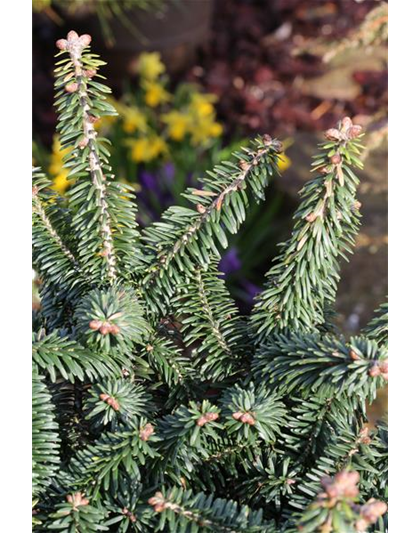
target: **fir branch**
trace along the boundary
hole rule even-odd
[[[236,502],[208,496],[202,493],[195,495],[190,491],[186,491],[176,488],[160,491],[147,501],[159,515],[159,521],[156,531],[167,531],[173,533],[183,530],[209,532],[219,531],[223,533],[263,533],[274,533],[276,530],[273,523],[263,522],[262,511],[253,511],[246,507],[239,508]]]
[[[100,506],[96,507],[90,504],[90,500],[81,492],[76,492],[67,495],[66,502],[57,504],[54,512],[50,516],[50,522],[47,528],[52,530],[71,531],[77,533],[93,533],[99,531],[108,531],[109,529],[104,523],[108,513]]]
[[[33,169],[32,177],[33,241],[33,259],[35,268],[44,279],[55,285],[56,291],[60,293],[65,287],[65,293],[69,292],[73,286],[87,280],[81,272],[79,264],[73,253],[66,245],[56,229],[53,220],[57,213],[57,202],[56,197],[49,189],[51,183],[38,167]]]
[[[361,398],[368,398],[371,402],[375,398],[377,389],[388,379],[388,363],[386,350],[378,346],[376,342],[363,337],[353,337],[348,344],[343,338],[335,338],[331,336],[322,337],[318,334],[292,335],[275,335],[270,342],[262,346],[255,356],[252,365],[254,375],[256,379],[273,388],[281,394],[289,394],[294,391],[300,390],[305,396],[310,396],[315,390],[322,397],[336,396],[343,393],[350,395],[355,394]]]
[[[82,381],[86,378],[93,379],[103,377],[119,376],[121,373],[121,366],[127,361],[121,358],[119,362],[113,358],[104,354],[89,350],[83,347],[76,342],[63,335],[58,331],[53,331],[47,335],[43,329],[38,332],[33,334],[32,359],[39,369],[47,373],[52,382],[57,381],[57,374],[61,375],[63,378],[72,382],[77,378]]]
[[[247,440],[252,443],[259,439],[272,443],[276,441],[282,432],[281,427],[284,423],[286,414],[284,406],[276,392],[267,390],[264,386],[255,387],[254,383],[251,382],[245,389],[237,384],[233,387],[226,389],[220,401],[224,423],[228,433],[238,441]]]
[[[159,434],[162,438],[162,447],[174,463],[177,459],[177,455],[182,447],[189,454],[191,448],[195,448],[197,454],[207,456],[208,442],[212,440],[217,442],[220,438],[216,430],[220,430],[223,426],[216,422],[220,416],[218,407],[212,406],[207,400],[204,400],[201,405],[194,402],[190,402],[189,406],[181,406],[172,414],[166,415],[158,424]]]
[[[32,489],[33,495],[37,495],[45,491],[58,470],[60,461],[59,452],[59,448],[58,425],[55,419],[53,405],[51,401],[51,396],[44,381],[44,377],[39,374],[36,369],[33,369],[32,378],[32,461],[33,465],[32,482]]]
[[[379,346],[387,347],[388,343],[388,303],[386,302],[379,306],[379,308],[375,311],[375,315],[362,332],[369,338],[376,340]]]
[[[227,247],[227,239],[224,228],[231,234],[236,233],[245,217],[245,210],[249,200],[244,189],[249,186],[254,196],[259,200],[263,198],[263,190],[267,183],[268,176],[273,174],[275,159],[280,149],[280,143],[267,136],[254,141],[255,151],[246,149],[233,154],[240,162],[236,165],[228,161],[218,165],[202,181],[205,186],[201,189],[188,189],[184,196],[194,205],[195,209],[176,207],[172,207],[163,213],[161,222],[154,223],[141,234],[144,245],[143,270],[143,286],[150,305],[155,310],[161,309],[163,305],[162,298],[169,306],[174,285],[184,281],[185,277],[192,276],[197,264],[206,268],[211,261],[211,256],[220,257],[216,242],[223,247]]]
[[[356,140],[362,128],[353,125],[348,116],[338,125],[338,129],[328,130],[326,134],[328,142],[321,145],[322,153],[314,159],[313,170],[318,175],[305,185],[301,192],[302,201],[294,216],[295,222],[291,238],[285,243],[281,244],[281,251],[268,273],[266,287],[258,297],[252,316],[252,324],[259,340],[266,339],[272,332],[281,332],[287,329],[294,331],[314,331],[325,323],[324,308],[334,302],[339,276],[339,266],[338,259],[350,253],[359,224],[359,209],[360,205],[355,196],[358,180],[350,166],[363,167],[358,157],[360,145]]]
[[[74,459],[70,463],[69,468],[70,474],[75,477],[77,487],[84,490],[93,486],[91,495],[94,500],[99,498],[100,490],[117,492],[119,488],[120,476],[127,475],[134,479],[141,479],[141,469],[146,463],[146,459],[153,459],[159,455],[155,447],[158,440],[153,427],[146,419],[140,418],[133,427],[119,427],[113,432],[104,432],[94,444],[90,444],[79,451]]]
[[[113,431],[120,424],[130,424],[137,423],[138,419],[148,416],[153,412],[153,408],[150,395],[146,391],[144,386],[121,379],[115,380],[104,381],[93,385],[89,392],[90,396],[85,403],[85,407],[87,411],[86,420],[92,420],[94,428],[103,428],[109,425]]]
[[[150,335],[151,327],[144,317],[144,309],[138,298],[134,289],[129,285],[121,285],[119,283],[105,290],[95,289],[86,294],[78,303],[74,313],[75,331],[79,340],[92,350],[99,350],[105,353],[112,353],[116,356],[121,355],[132,358],[135,346],[139,344],[143,344],[145,339]]]
[[[114,283],[119,275],[129,278],[138,253],[134,246],[137,240],[134,204],[129,200],[133,197],[129,188],[110,181],[113,177],[108,161],[108,152],[104,145],[104,139],[98,139],[94,124],[102,116],[117,114],[112,106],[105,102],[105,94],[110,91],[106,86],[92,80],[97,74],[97,68],[104,63],[88,52],[91,39],[89,35],[80,36],[72,30],[67,36],[67,40],[62,39],[56,43],[60,50],[68,53],[70,59],[58,62],[56,72],[57,104],[59,115],[59,123],[60,141],[63,147],[71,146],[72,150],[65,160],[65,166],[70,168],[69,176],[77,182],[69,194],[69,205],[74,214],[73,223],[78,240],[79,259],[84,269],[96,279],[97,283]]]
[[[174,310],[182,324],[181,331],[185,345],[193,347],[192,356],[194,366],[202,376],[204,380],[216,380],[225,379],[238,369],[239,362],[246,348],[246,333],[244,321],[239,317],[237,309],[228,292],[215,263],[210,263],[206,271],[201,267],[197,267],[192,278],[188,279],[186,283],[179,287],[180,294],[175,301]]]
[[[316,499],[301,516],[297,529],[303,533],[314,533],[318,531],[328,531],[332,533],[365,532],[370,525],[375,523],[386,511],[387,507],[384,502],[371,500],[362,505],[356,504],[359,494],[357,484],[359,477],[357,472],[341,471],[334,478],[324,477],[321,482],[323,491],[319,493]]]
[[[296,483],[297,470],[292,461],[290,456],[286,456],[273,450],[269,450],[264,453],[259,454],[245,466],[246,475],[244,480],[237,489],[241,497],[241,500],[251,504],[265,505],[270,504],[268,510],[274,505],[277,513],[281,513],[285,500],[294,492]]]
[[[188,356],[184,354],[182,349],[175,345],[173,341],[169,338],[164,337],[155,332],[146,340],[144,347],[139,352],[134,364],[135,375],[144,376],[144,367],[145,361],[157,374],[159,379],[163,380],[163,382],[170,386],[181,385],[185,385],[187,379],[191,379],[195,376],[195,371]]]
[[[351,468],[359,471],[362,475],[372,469],[366,460],[369,456],[366,452],[369,448],[372,441],[366,426],[355,422],[346,428],[342,427],[340,432],[332,435],[323,451],[309,468],[303,468],[299,473],[299,478],[294,493],[287,499],[287,504],[290,508],[303,510],[316,495],[319,490],[322,479],[326,476],[330,476],[344,469]],[[366,478],[364,491],[369,484]]]
[[[335,129],[327,131],[328,140],[314,166],[319,175],[305,186],[291,239],[282,248],[252,318],[253,334],[249,335],[216,269],[220,246],[227,247],[227,234],[237,232],[244,220],[251,193],[257,201],[263,198],[268,177],[275,169],[281,144],[267,136],[255,140],[253,149],[235,153],[238,164],[224,162],[208,173],[203,189],[188,189],[184,195],[194,209],[172,207],[138,238],[131,193],[112,181],[108,150],[93,128],[96,119],[115,112],[104,99],[108,89],[92,79],[102,62],[89,52],[90,37],[71,33],[56,45],[71,57],[58,62],[56,87],[61,146],[72,149],[64,159],[76,184],[71,187],[67,209],[57,195],[47,192],[47,180],[36,170],[34,204],[34,258],[43,278],[41,319],[34,340],[34,489],[40,499],[37,508],[38,528],[88,532],[97,530],[190,532],[202,531],[241,532],[308,531],[375,527],[385,531],[387,517],[381,516],[376,527],[371,517],[385,506],[336,498],[342,478],[324,479],[351,466],[360,477],[360,498],[387,498],[387,430],[382,426],[372,433],[366,428],[365,406],[388,377],[385,307],[366,329],[366,334],[348,341],[332,333],[331,316],[339,274],[338,259],[350,251],[358,224],[357,180],[350,167],[361,165],[358,158],[360,129],[347,118]],[[260,512],[237,505],[261,504]],[[59,469],[58,436],[63,461]],[[167,484],[182,488],[156,490]]]

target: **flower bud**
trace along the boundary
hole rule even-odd
[[[56,41],[56,46],[61,50],[66,50],[67,48],[67,40],[63,39],[60,39]]]
[[[342,140],[342,135],[340,131],[334,128],[333,128],[326,130],[325,135],[326,139],[334,141],[338,141]]]
[[[66,92],[71,94],[77,92],[79,87],[77,82],[73,82],[65,85],[64,89]]]
[[[114,335],[118,335],[116,334],[120,333],[120,327],[115,324],[111,324],[110,327],[109,332]]]
[[[88,47],[92,40],[92,37],[88,34],[84,34],[79,37],[79,42],[82,47]]]
[[[90,140],[86,137],[85,137],[78,143],[78,147],[83,149],[84,148],[88,145],[89,141]]]
[[[96,331],[101,328],[102,324],[103,324],[101,321],[97,320],[91,320],[89,323],[89,328],[95,331]]]
[[[379,365],[377,361],[375,361],[371,366],[369,369],[369,376],[372,377],[377,377],[381,375],[381,371],[379,367]]]
[[[371,524],[375,523],[378,519],[381,516],[387,511],[387,507],[386,503],[372,499],[362,506],[360,510],[360,514],[364,520]]]
[[[102,335],[108,335],[110,332],[111,327],[109,323],[107,322],[105,322],[100,328],[99,330]]]
[[[98,122],[100,119],[100,117],[97,117],[92,115],[88,115],[87,120],[91,123],[93,124]]]
[[[153,428],[152,424],[149,423],[145,425],[143,429],[141,429],[139,434],[142,441],[147,441],[154,432],[154,428]]]
[[[341,162],[341,155],[337,153],[330,158],[332,164],[337,165]]]
[[[249,413],[244,413],[241,417],[240,419],[242,423],[252,425],[252,426],[255,425],[255,420],[251,414]]]
[[[214,421],[218,419],[219,418],[219,414],[215,412],[210,412],[205,415],[206,420],[209,421]]]
[[[204,426],[208,421],[205,416],[202,416],[197,420],[196,425],[200,427]]]
[[[84,70],[83,73],[85,76],[85,77],[89,78],[89,79],[94,77],[96,74],[98,72],[94,69],[86,69],[88,70]]]
[[[236,412],[232,414],[232,416],[235,420],[239,420],[242,416],[244,414],[240,412]]]
[[[67,40],[71,42],[75,42],[78,38],[79,40],[79,36],[77,32],[73,30],[72,30],[68,32],[67,36]]]
[[[77,91],[78,89],[78,84],[75,82],[68,84],[65,87],[65,91],[69,93],[73,93]]]
[[[341,130],[344,131],[348,130],[349,128],[353,126],[353,125],[352,121],[350,117],[344,117],[341,122]]]
[[[206,211],[206,209],[202,204],[198,203],[200,204],[196,204],[196,208],[197,210],[200,214],[204,214]]]
[[[355,126],[351,126],[346,132],[346,135],[348,139],[354,139],[358,137],[362,131],[362,127],[358,125],[353,125]]]

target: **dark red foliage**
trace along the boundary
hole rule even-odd
[[[307,53],[298,56],[292,52],[310,39],[322,37],[332,41],[341,41],[349,32],[360,24],[366,15],[378,3],[371,0],[358,3],[354,0],[316,1],[305,0],[215,0],[212,43],[202,53],[199,69],[194,68],[189,71],[189,78],[202,83],[206,89],[219,95],[219,113],[230,134],[241,128],[246,134],[267,131],[275,135],[291,133],[296,129],[315,130],[324,129],[344,114],[371,114],[386,104],[386,89],[387,73],[356,73],[354,78],[362,87],[361,95],[353,102],[330,101],[324,104],[325,111],[318,113],[317,108],[324,100],[300,91],[301,81],[321,75],[327,68],[318,56]]]

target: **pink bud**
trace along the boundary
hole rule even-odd
[[[207,420],[205,416],[202,416],[197,420],[196,425],[200,427],[204,426],[207,422]]]
[[[369,373],[370,377],[377,377],[381,375],[381,371],[378,362],[374,362],[371,367],[370,366]]]
[[[214,412],[210,412],[205,415],[204,415],[207,421],[214,421],[218,419],[219,418],[219,414]]]
[[[87,69],[84,71],[84,75],[88,78],[92,78],[96,75],[97,71],[94,69]]]
[[[56,46],[61,50],[66,50],[67,48],[67,40],[63,39],[60,39],[56,41]]]
[[[89,328],[95,331],[99,329],[102,325],[102,322],[98,320],[91,320],[89,323]]]
[[[85,137],[78,143],[78,147],[81,148],[85,148],[89,142],[89,139],[86,137]]]
[[[73,93],[77,91],[78,89],[78,85],[75,81],[74,83],[67,84],[65,87],[65,91],[69,93]]]
[[[341,155],[337,153],[330,158],[332,164],[337,165],[341,162]]]
[[[152,434],[154,433],[154,429],[152,425],[152,424],[149,423],[144,426],[144,427],[140,432],[140,439],[143,441],[147,441]]]
[[[352,121],[350,117],[344,117],[341,123],[341,130],[344,131],[348,130],[349,128],[353,126],[353,125]]]
[[[248,413],[244,413],[241,417],[240,419],[242,423],[252,425],[252,426],[255,425],[255,420],[252,415]]]
[[[334,128],[330,128],[332,129],[328,129],[325,133],[325,136],[328,140],[339,141],[342,139],[342,135],[340,131]]]
[[[105,322],[100,328],[100,330],[99,330],[102,335],[108,335],[110,332],[111,327],[109,323],[107,322]]]
[[[362,131],[362,127],[358,125],[354,125],[347,130],[346,134],[348,138],[349,139],[353,139],[358,137]]]
[[[109,330],[112,335],[116,335],[120,333],[120,327],[115,324],[111,324],[110,326],[110,330]]]
[[[77,32],[73,30],[72,30],[68,32],[67,36],[67,40],[71,42],[75,42],[79,37],[79,36]]]
[[[79,38],[79,42],[82,47],[87,47],[91,43],[92,37],[88,34],[84,34]]]

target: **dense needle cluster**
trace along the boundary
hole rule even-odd
[[[265,134],[206,174],[199,189],[187,189],[184,195],[191,207],[170,207],[155,224],[138,233],[132,190],[114,180],[108,160],[107,140],[98,136],[94,123],[115,112],[104,96],[109,92],[98,71],[103,62],[90,51],[91,37],[71,32],[57,43],[56,98],[60,144],[68,151],[64,161],[73,185],[65,198],[55,194],[40,168],[33,171],[33,265],[41,279],[41,307],[34,317],[33,352],[33,520],[35,530],[146,532],[342,532],[386,532],[387,464],[387,426],[381,422],[375,429],[368,428],[365,408],[388,378],[386,304],[363,332],[349,340],[338,334],[331,318],[339,277],[339,261],[351,252],[360,219],[355,168],[360,168],[361,129],[346,118],[328,132],[313,165],[313,176],[303,188],[290,240],[281,244],[250,318],[240,315],[218,270],[221,248],[228,247],[228,235],[237,232],[244,221],[250,201],[262,201],[269,176],[275,172],[282,144]]]

